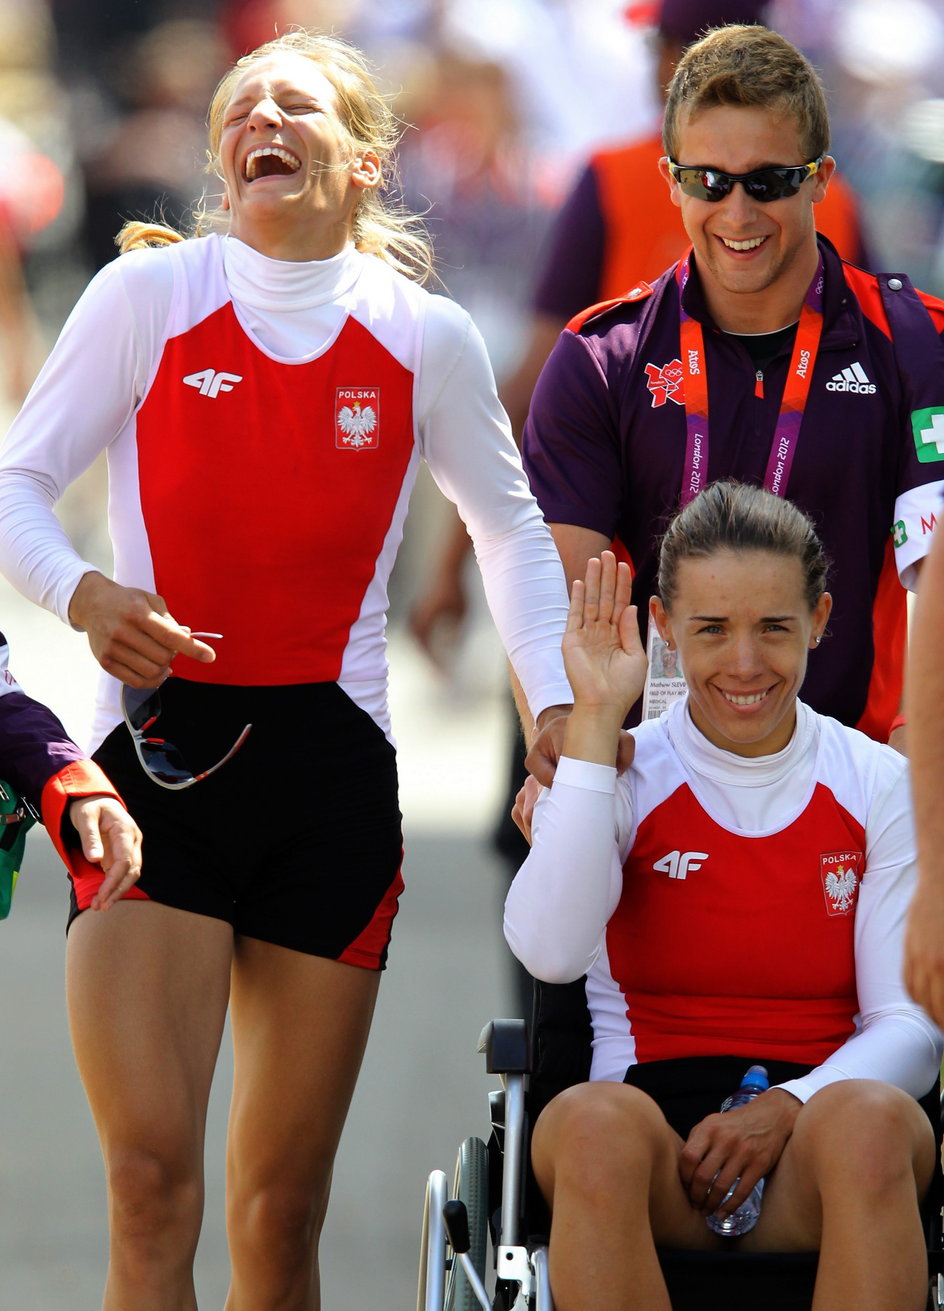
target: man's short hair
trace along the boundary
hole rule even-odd
[[[683,53],[670,83],[663,124],[663,148],[671,158],[678,160],[679,125],[683,118],[694,119],[703,111],[720,106],[740,106],[767,109],[795,122],[805,163],[826,153],[829,145],[829,122],[824,90],[817,73],[806,57],[782,36],[760,25],[730,25],[713,29]],[[711,164],[709,160],[677,161],[690,164]]]

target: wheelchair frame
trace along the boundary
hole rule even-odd
[[[527,1027],[523,1020],[493,1020],[482,1032],[477,1049],[485,1054],[487,1072],[501,1077],[502,1091],[492,1093],[489,1099],[492,1128],[490,1160],[501,1159],[501,1197],[498,1215],[486,1217],[492,1232],[496,1287],[494,1301],[489,1301],[483,1282],[484,1270],[468,1273],[467,1245],[468,1229],[474,1230],[482,1223],[482,1213],[471,1217],[465,1231],[450,1220],[447,1205],[452,1201],[468,1202],[461,1194],[458,1167],[451,1197],[447,1177],[441,1170],[433,1170],[428,1177],[423,1217],[417,1311],[469,1311],[499,1307],[509,1311],[553,1311],[544,1244],[530,1247],[524,1242],[523,1197],[528,1145],[526,1092],[530,1061]]]
[[[548,1274],[546,1240],[533,1241],[525,1232],[524,1200],[529,1136],[526,1094],[531,1066],[528,1027],[522,1019],[494,1019],[483,1029],[477,1049],[485,1054],[487,1073],[499,1076],[503,1088],[489,1095],[491,1135],[487,1149],[480,1139],[467,1139],[462,1145],[452,1188],[443,1170],[433,1170],[427,1178],[416,1311],[555,1311]],[[817,1253],[671,1252],[659,1253],[674,1306],[680,1311],[697,1306],[700,1311],[727,1311],[748,1294],[747,1281],[766,1275],[776,1281],[775,1300],[763,1306],[792,1311],[809,1311],[817,1261]],[[928,1311],[944,1311],[944,1175],[937,1169],[927,1204],[926,1236],[929,1282]],[[486,1211],[481,1182],[471,1191],[461,1169],[463,1153],[473,1141],[486,1154],[489,1170],[500,1172],[500,1202],[492,1215]],[[486,1229],[490,1231],[494,1288],[491,1302],[485,1285],[487,1259],[480,1245],[477,1255],[469,1250]],[[704,1282],[711,1269],[725,1277],[713,1296]],[[484,1197],[497,1194],[494,1177]]]

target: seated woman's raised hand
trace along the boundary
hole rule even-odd
[[[636,606],[630,604],[632,576],[629,566],[605,550],[600,557],[588,561],[585,579],[574,582],[565,635],[562,644],[565,666],[576,701],[588,709],[609,709],[618,714],[620,723],[643,691],[648,662],[639,635]]]
[[[613,553],[605,550],[599,559],[589,560],[584,581],[575,580],[562,648],[565,666],[574,694],[574,708],[565,722],[563,754],[579,759],[610,765],[616,763],[622,724],[627,713],[643,691],[647,667],[646,655],[639,637],[636,607],[630,604],[631,574],[627,564],[617,562]]]

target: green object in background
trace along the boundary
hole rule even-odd
[[[9,915],[14,891],[25,848],[26,836],[38,817],[32,807],[8,783],[0,781],[0,920]]]

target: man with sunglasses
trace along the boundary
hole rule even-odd
[[[905,593],[927,549],[944,478],[944,303],[911,290],[906,278],[877,277],[843,262],[813,224],[833,172],[825,98],[818,77],[804,56],[782,37],[760,26],[734,25],[713,30],[685,52],[669,85],[660,169],[693,246],[689,253],[650,285],[640,281],[617,300],[589,308],[564,330],[538,382],[524,436],[525,461],[532,487],[555,536],[569,581],[583,576],[587,560],[617,540],[634,566],[634,599],[643,618],[655,586],[655,541],[668,515],[714,479],[731,478],[761,485],[798,503],[815,521],[834,563],[835,603],[827,637],[811,661],[804,694],[814,708],[883,741],[901,738],[900,700],[906,624]]]

